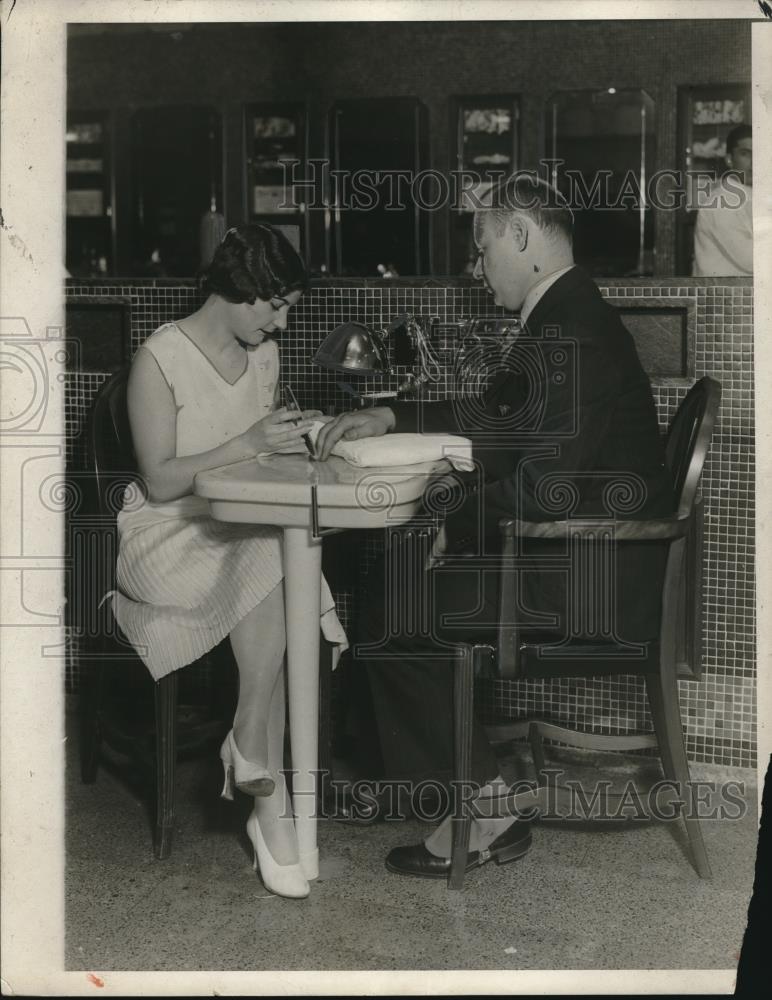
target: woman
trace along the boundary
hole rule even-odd
[[[226,776],[222,795],[232,800],[234,787],[255,798],[247,829],[265,886],[278,895],[307,897],[309,889],[299,854],[289,799],[282,774],[285,701],[283,669],[285,634],[281,531],[269,526],[223,524],[211,520],[206,501],[192,494],[194,477],[198,472],[276,451],[305,450],[302,439],[318,412],[292,413],[276,407],[279,361],[276,341],[267,338],[286,329],[288,312],[300,298],[308,283],[303,263],[284,236],[271,226],[243,226],[228,231],[201,279],[207,301],[188,318],[162,326],[137,350],[128,382],[128,408],[134,446],[148,498],[135,510],[126,501],[118,519],[120,543],[113,609],[118,623],[156,679],[195,660],[228,635],[239,670],[239,695],[234,724],[220,750]],[[322,626],[330,641],[346,643],[327,585],[323,585]]]

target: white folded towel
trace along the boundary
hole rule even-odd
[[[389,433],[383,436],[368,437],[350,441],[339,440],[331,452],[357,467],[393,467],[424,463],[445,459],[456,469],[470,472],[474,467],[471,441],[463,436],[445,434]],[[316,422],[309,433],[313,444],[324,422]]]

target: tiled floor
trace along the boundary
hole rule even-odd
[[[415,820],[363,829],[323,821],[318,824],[323,870],[308,899],[294,902],[269,895],[252,871],[243,825],[248,801],[232,804],[219,800],[217,761],[189,761],[179,766],[177,827],[171,858],[154,860],[146,805],[123,780],[103,768],[95,785],[80,784],[74,738],[68,740],[66,967],[71,970],[208,970],[675,969],[727,969],[736,967],[752,884],[756,837],[755,776],[753,772],[695,766],[696,778],[744,781],[748,809],[744,818],[703,823],[714,879],[702,882],[690,867],[680,823],[566,825],[555,820],[535,825],[533,850],[522,860],[499,868],[492,863],[469,875],[464,892],[449,892],[444,883],[398,877],[385,871],[382,858],[393,845],[420,840],[430,827]],[[554,750],[551,759],[572,768],[571,776],[587,779],[609,774],[617,785],[632,776],[643,786],[657,776],[652,759],[590,756]],[[508,766],[520,768],[520,758],[511,758]]]

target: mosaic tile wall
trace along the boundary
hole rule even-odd
[[[639,297],[677,298],[694,304],[694,378],[679,380],[654,380],[653,389],[663,430],[692,381],[708,374],[723,384],[721,411],[702,482],[706,536],[704,568],[703,679],[679,682],[689,758],[693,760],[741,766],[755,766],[754,466],[752,287],[749,279],[726,279],[726,285],[714,285],[707,279],[612,280],[602,284],[602,292],[613,301]],[[385,286],[370,281],[317,283],[293,311],[290,330],[282,337],[283,377],[294,385],[302,405],[345,406],[346,398],[331,375],[313,366],[309,359],[325,334],[343,320],[358,320],[374,327],[386,326],[398,313],[409,312],[449,323],[462,317],[497,314],[483,290],[466,282],[434,280]],[[549,682],[484,683],[478,699],[486,718],[516,717],[535,712],[605,734],[650,726],[642,682],[630,678],[604,680],[563,679]],[[197,306],[197,291],[191,282],[173,280],[126,283],[70,280],[67,295],[115,296],[130,301],[132,353],[160,323],[183,316]],[[107,374],[72,372],[69,378],[66,413],[71,467],[78,467],[83,458],[81,430],[91,401]],[[342,583],[338,590],[343,625],[349,625],[355,612],[354,592]],[[449,393],[449,354],[441,354],[442,376],[426,395],[437,399]],[[405,367],[383,380],[370,380],[363,391],[395,389],[410,371]],[[73,642],[68,675],[69,689],[77,687],[77,644]],[[374,552],[376,543],[372,538],[367,551]]]

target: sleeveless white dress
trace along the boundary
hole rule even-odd
[[[191,494],[170,502],[152,503],[142,498],[138,490],[128,490],[118,520],[117,590],[110,593],[114,618],[156,680],[197,659],[221,641],[252,610],[283,580],[282,530],[273,526],[230,524],[211,519],[206,500]],[[232,385],[225,380],[192,340],[173,322],[160,327],[143,345],[154,357],[174,397],[176,408],[176,458],[207,451],[238,435],[271,411],[279,375],[279,357],[276,343],[269,340],[247,350],[247,369]],[[322,580],[321,626],[326,638],[343,649],[348,645],[328,585]]]

